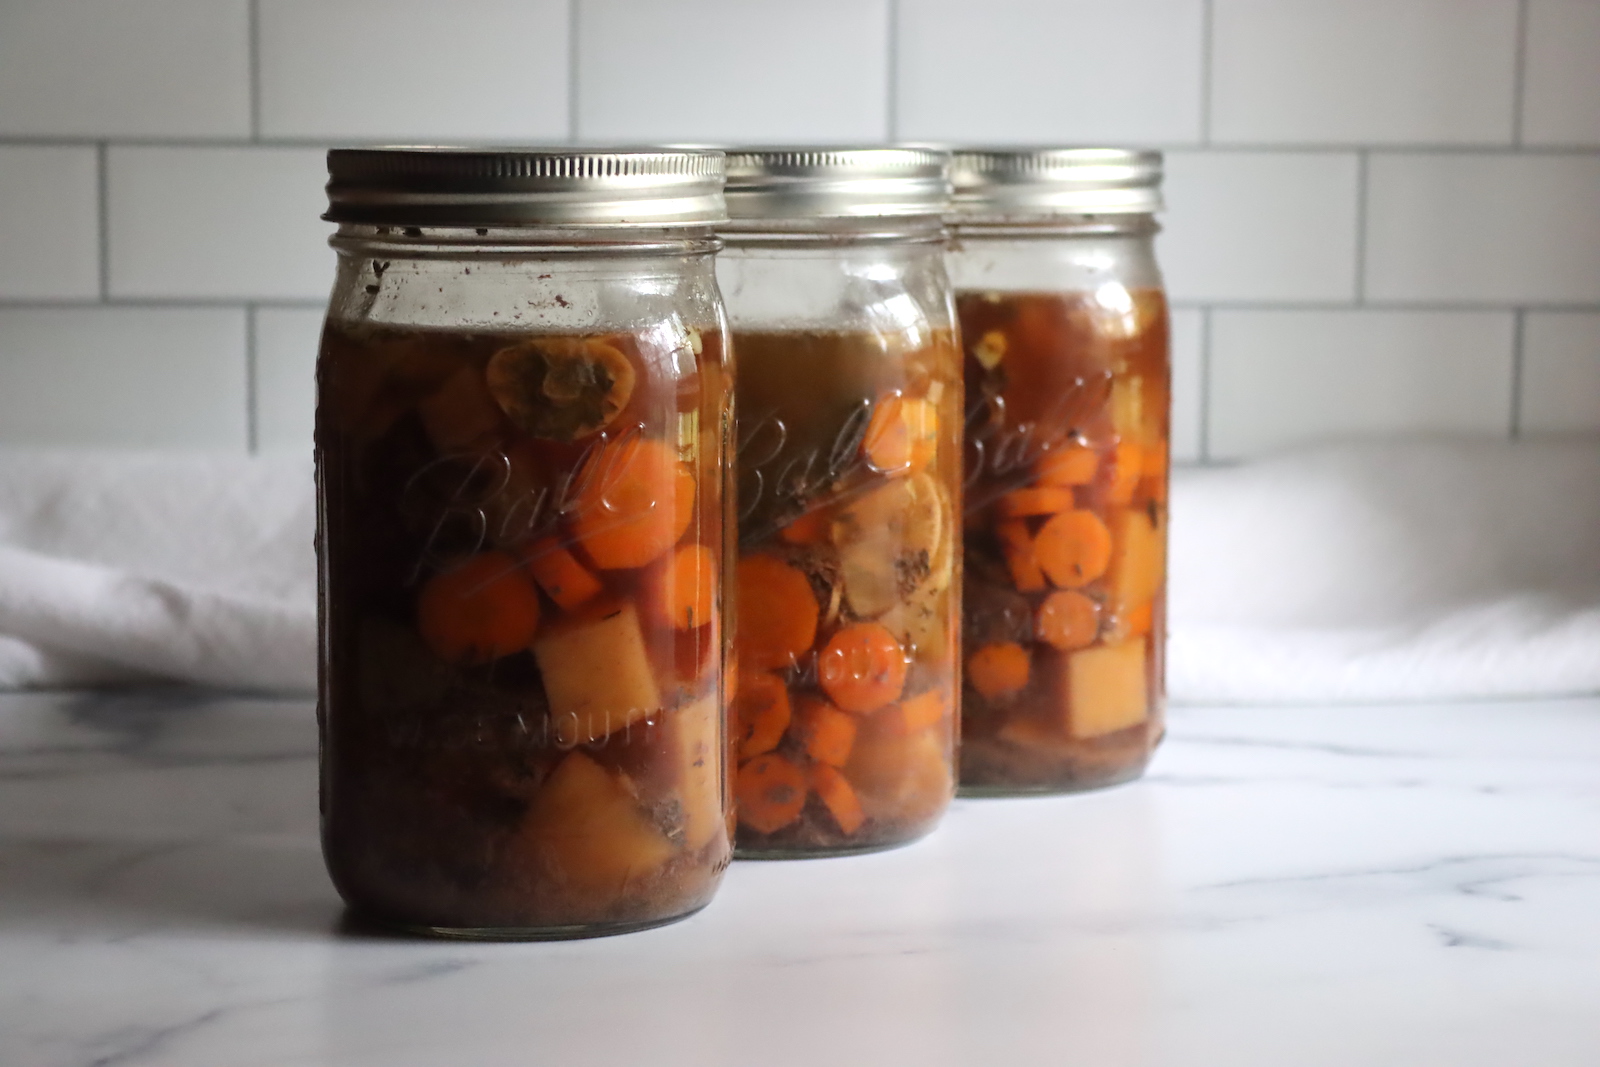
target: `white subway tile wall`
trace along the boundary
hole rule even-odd
[[[247,137],[251,132],[250,3],[246,0],[7,0],[0,7],[0,134],[52,138]]]
[[[1600,141],[1600,4],[1592,0],[1529,0],[1527,28],[1527,78],[1523,95],[1522,128],[1527,144],[1593,146]]]
[[[1191,301],[1233,301],[1237,300],[1350,302],[1356,295],[1359,183],[1359,157],[1349,152],[1274,152],[1218,153],[1179,151],[1168,153],[1165,196],[1170,207],[1158,248],[1173,299]]]
[[[1483,155],[1454,153],[1376,155],[1370,162],[1366,227],[1367,295],[1373,301],[1479,301],[1523,304],[1600,303],[1600,154],[1517,154]]]
[[[640,0],[582,0],[577,4],[576,136],[584,141],[795,142],[882,140],[888,136],[889,0],[756,0],[674,0],[649,4]]]
[[[1523,326],[1523,362],[1518,415],[1520,430],[1527,433],[1600,433],[1600,313],[1529,312]]]
[[[241,308],[116,307],[0,308],[0,420],[4,443],[49,446],[81,445],[141,448],[191,448],[239,451],[248,447],[248,420],[246,312]]]
[[[309,446],[314,348],[333,263],[321,221],[324,147],[360,141],[920,140],[1140,144],[1169,150],[1169,209],[1159,246],[1174,297],[1174,450],[1182,461],[1226,460],[1331,437],[1451,431],[1496,436],[1600,429],[1600,0],[761,0],[8,0],[0,5],[0,444],[73,444],[302,452]]]
[[[1017,142],[1197,143],[1202,136],[1203,0],[899,0],[896,48],[897,137],[938,141]]]
[[[1342,309],[1325,311],[1225,310],[1213,311],[1211,359],[1207,387],[1210,404],[1210,457],[1232,459],[1339,436],[1438,433],[1504,437],[1511,429],[1514,313],[1485,311],[1397,311]]]
[[[1508,144],[1512,142],[1517,54],[1517,0],[1214,0],[1213,32],[1212,133],[1216,138],[1239,143],[1464,144]]]
[[[98,152],[93,146],[0,145],[0,300],[55,300],[96,299],[100,294],[100,257],[98,215]]]
[[[568,1],[558,0],[258,0],[260,132],[266,137],[417,142],[466,140],[512,142],[564,139],[568,129]],[[492,28],[492,32],[471,32],[467,27]]]
[[[318,308],[258,307],[251,318],[250,381],[253,404],[252,442],[256,450],[265,453],[288,453],[308,455],[311,447],[315,396],[315,362],[324,318]]]

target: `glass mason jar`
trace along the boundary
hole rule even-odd
[[[718,263],[737,359],[739,534],[736,691],[731,710],[738,855],[776,858],[872,851],[914,840],[934,827],[953,795],[954,708],[957,694],[960,555],[955,549],[960,453],[961,378],[940,217],[948,197],[945,153],[914,149],[796,149],[730,150],[726,247]]]
[[[1137,778],[1162,734],[1170,374],[1168,309],[1152,248],[1161,174],[1160,154],[1106,149],[973,149],[954,152],[951,271],[964,343],[967,404],[964,519],[965,589],[961,791],[973,795],[1074,791]]]
[[[339,267],[319,358],[316,438],[321,612],[320,728],[323,845],[333,881],[353,909],[386,924],[449,936],[558,938],[623,932],[682,918],[708,903],[731,857],[731,808],[725,764],[723,577],[731,563],[724,484],[731,439],[731,382],[713,260],[723,210],[721,152],[646,151],[333,150],[329,194]]]

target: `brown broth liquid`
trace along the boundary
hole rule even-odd
[[[955,339],[942,332],[917,349],[897,350],[878,333],[736,332],[739,426],[739,631],[735,643],[739,672],[731,719],[739,855],[778,857],[871,851],[914,840],[934,827],[954,792],[954,709],[957,692],[960,553],[956,551],[961,402]]]
[[[966,661],[961,710],[961,790],[974,795],[1091,789],[1139,776],[1162,732],[1170,380],[1167,307],[1161,291],[1108,289],[1091,294],[961,292],[956,299],[965,349],[967,400],[963,651]]]
[[[328,325],[319,362],[318,455],[323,664],[320,706],[324,850],[333,879],[348,903],[372,918],[414,929],[483,936],[566,936],[646,927],[693,911],[709,901],[731,852],[722,709],[723,442],[732,434],[719,335],[707,333],[693,347],[654,331],[578,338]]]

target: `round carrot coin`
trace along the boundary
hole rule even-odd
[[[796,821],[805,806],[807,795],[807,777],[799,767],[781,755],[766,754],[754,758],[740,768],[735,780],[735,796],[739,822],[761,833],[772,833]]]
[[[681,630],[698,628],[710,621],[715,600],[717,571],[715,555],[703,544],[689,544],[676,549],[658,573],[651,575],[656,587],[652,591],[654,603],[663,617],[674,627]]]
[[[737,569],[738,601],[737,646],[741,660],[747,667],[770,669],[786,668],[811,647],[816,636],[818,606],[809,581],[801,571],[773,556],[753,555],[740,560]]]
[[[1035,616],[1035,631],[1040,639],[1063,651],[1083,648],[1093,643],[1098,633],[1100,609],[1096,601],[1079,592],[1071,590],[1056,590],[1049,594],[1039,606]]]
[[[856,792],[842,773],[833,766],[820,762],[811,767],[811,786],[845,835],[854,834],[865,821],[865,814]]]
[[[575,491],[567,513],[575,538],[598,568],[607,570],[643,567],[662,555],[681,538],[692,521],[696,490],[695,478],[689,466],[680,462],[674,449],[660,440],[631,436],[608,441],[590,453],[575,477]]]
[[[747,759],[769,752],[780,744],[791,720],[792,707],[788,689],[781,678],[766,672],[758,672],[741,678],[737,696],[732,702],[731,707],[738,757]]]
[[[980,647],[967,659],[966,680],[984,697],[992,700],[1011,696],[1022,690],[1028,682],[1030,665],[1028,652],[1019,644],[1012,642],[1001,642]]]
[[[540,613],[538,593],[511,554],[497,550],[477,554],[434,577],[423,587],[417,602],[417,626],[422,638],[439,657],[453,663],[482,664],[527,648],[537,633]]]
[[[1104,521],[1092,511],[1078,509],[1058,513],[1045,522],[1035,537],[1034,546],[1038,564],[1053,584],[1062,588],[1075,588],[1085,585],[1104,574],[1111,560],[1113,544],[1111,535]]]
[[[867,622],[849,625],[836,632],[819,656],[818,670],[820,685],[838,708],[855,713],[871,712],[897,699],[903,688],[907,667],[903,650],[890,630],[880,624]]]

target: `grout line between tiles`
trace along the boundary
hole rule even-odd
[[[110,302],[109,203],[108,172],[108,144],[102,141],[96,145],[96,187],[97,205],[98,273],[99,303]]]
[[[1213,93],[1212,89],[1213,65],[1214,0],[1203,0],[1202,7],[1200,74],[1200,144],[1210,146],[1211,140]]]
[[[1212,355],[1212,308],[1204,308],[1201,315],[1200,359],[1199,459],[1200,463],[1209,463],[1211,459],[1211,415],[1212,398],[1211,377]]]
[[[1529,0],[1518,0],[1516,19],[1512,111],[1512,145],[1521,148],[1523,141],[1523,117],[1527,63],[1527,32],[1529,16]]]
[[[1509,434],[1512,441],[1521,437],[1521,403],[1523,382],[1526,321],[1527,313],[1526,309],[1518,308],[1515,313],[1513,328],[1512,367],[1511,380]]]
[[[247,444],[248,451],[252,454],[259,452],[258,375],[257,344],[257,305],[250,304],[245,307],[245,357],[246,367],[245,392]]]
[[[567,79],[567,138],[570,143],[577,143],[579,138],[579,114],[578,97],[580,0],[568,0]]]
[[[1368,213],[1369,153],[1364,150],[1357,154],[1357,185],[1356,189],[1354,289],[1355,301],[1358,305],[1364,305],[1366,300],[1367,217]]]
[[[261,98],[259,12],[259,0],[248,0],[248,46],[250,137],[252,143],[259,142],[261,134]]]
[[[886,67],[886,114],[887,140],[892,143],[898,140],[900,120],[899,113],[899,0],[888,0],[887,11],[888,27]]]

